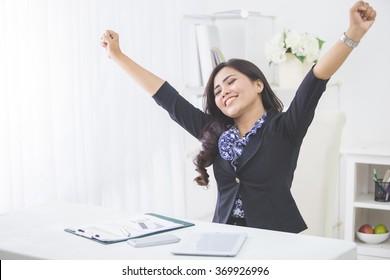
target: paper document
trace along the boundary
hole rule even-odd
[[[170,218],[156,214],[148,213],[136,217],[119,219],[104,223],[75,226],[65,229],[65,231],[100,242],[107,243],[113,243],[146,236],[194,225],[194,224],[179,220]]]

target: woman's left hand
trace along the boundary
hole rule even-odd
[[[351,7],[350,12],[350,27],[346,33],[348,37],[355,41],[360,41],[361,39],[370,28],[373,24],[376,18],[376,12],[373,8],[369,3],[363,1],[359,1]]]

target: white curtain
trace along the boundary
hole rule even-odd
[[[99,38],[106,29],[112,29],[120,33],[122,49],[135,60],[153,72],[175,85],[180,83],[179,35],[180,21],[175,10],[176,0],[141,0],[0,0],[0,32],[2,39],[0,45],[0,213],[51,201],[65,201],[127,209],[131,211],[154,211],[184,217],[184,171],[183,132],[154,101],[126,76],[106,55],[104,49],[100,47]]]

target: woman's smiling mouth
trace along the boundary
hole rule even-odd
[[[226,107],[230,105],[238,96],[232,96],[228,98],[224,103],[224,104]]]

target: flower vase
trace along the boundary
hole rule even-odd
[[[311,69],[312,64],[303,61],[303,63],[292,54],[290,53],[286,53],[286,62],[282,63],[278,65],[278,70],[279,78],[278,76],[279,83],[279,87],[284,88],[291,88],[296,89],[300,84],[307,73]]]

